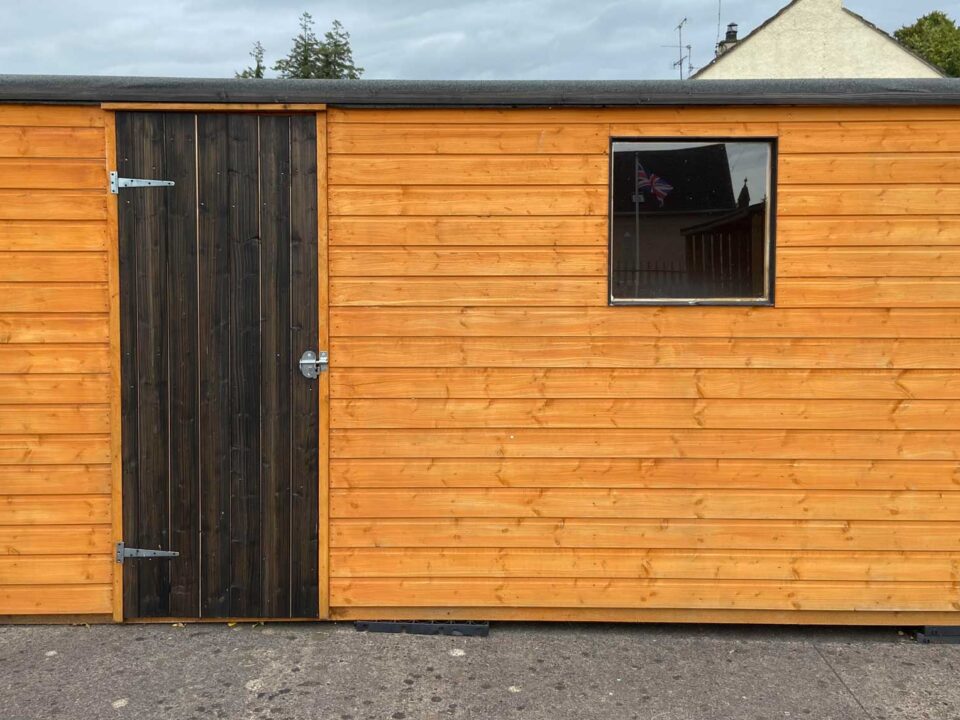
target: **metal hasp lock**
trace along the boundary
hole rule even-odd
[[[163,187],[170,187],[175,185],[175,181],[145,179],[129,178],[119,177],[116,171],[109,172],[109,185],[111,194],[118,194],[121,188],[140,188]]]
[[[303,376],[310,379],[314,379],[318,378],[321,372],[327,370],[329,362],[328,351],[321,351],[318,353],[311,350],[306,350],[302,355],[299,361],[299,368]]]
[[[118,564],[122,564],[126,558],[172,558],[180,556],[178,551],[172,551],[145,549],[126,547],[123,541],[116,543],[116,548],[115,559]]]

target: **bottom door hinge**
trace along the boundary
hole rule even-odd
[[[122,564],[126,558],[172,558],[180,556],[178,551],[172,551],[146,549],[127,547],[122,541],[116,543],[115,554],[116,562]]]

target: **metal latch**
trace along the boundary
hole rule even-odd
[[[180,556],[178,551],[172,551],[145,549],[126,547],[123,541],[116,543],[116,547],[115,558],[117,563],[122,564],[125,558],[171,558]]]
[[[317,353],[311,350],[307,350],[302,355],[299,361],[299,368],[303,376],[307,378],[314,379],[318,378],[321,372],[327,370],[329,362],[328,351],[321,351]]]
[[[153,187],[170,187],[175,185],[175,181],[145,179],[129,178],[119,177],[116,171],[109,172],[109,185],[111,194],[118,194],[120,188],[129,188],[142,187],[146,188]]]

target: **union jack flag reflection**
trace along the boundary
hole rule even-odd
[[[647,173],[640,162],[639,157],[636,158],[636,170],[637,176],[636,181],[637,193],[638,197],[642,191],[646,191],[658,200],[660,207],[664,207],[665,201],[668,196],[675,188],[663,178],[653,173]]]

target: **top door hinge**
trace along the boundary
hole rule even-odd
[[[127,188],[142,187],[146,188],[153,187],[168,187],[176,185],[174,181],[145,179],[128,178],[120,177],[116,171],[109,172],[109,186],[111,194],[118,194],[121,188]]]

